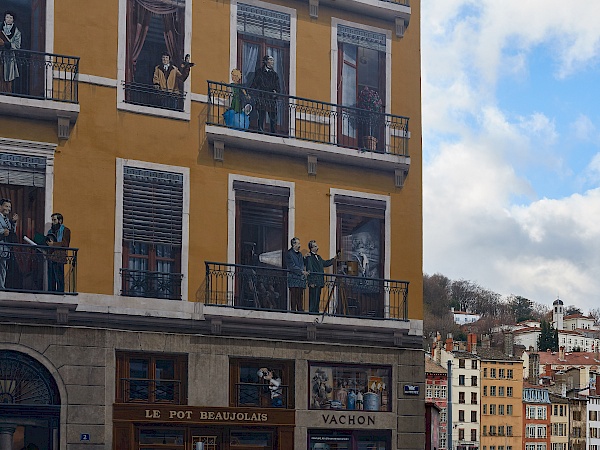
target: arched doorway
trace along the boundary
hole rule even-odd
[[[34,450],[38,449],[59,450],[60,397],[57,385],[51,374],[43,365],[34,359],[22,353],[10,350],[0,350],[0,450]]]

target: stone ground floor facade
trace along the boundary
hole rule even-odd
[[[79,326],[0,323],[0,380],[5,406],[0,406],[0,450],[43,448],[53,449],[184,450],[200,448],[207,450],[269,450],[308,449],[315,450],[424,449],[424,367],[422,350],[341,343],[288,341],[270,338],[214,336],[203,334],[143,331]],[[26,395],[35,397],[24,410],[14,398]]]

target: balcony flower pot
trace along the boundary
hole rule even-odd
[[[377,148],[378,139],[374,136],[368,135],[363,137],[363,147],[368,150],[373,151],[375,151]]]
[[[363,145],[365,149],[372,151],[377,149],[378,138],[375,135],[381,124],[382,120],[383,103],[377,91],[370,89],[365,86],[361,91],[359,95],[357,105],[360,110],[362,110],[362,120],[366,127],[365,134],[363,138]]]

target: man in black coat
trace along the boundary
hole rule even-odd
[[[277,95],[273,95],[280,92],[280,83],[278,75],[274,70],[274,58],[267,54],[263,59],[263,64],[261,69],[257,71],[251,84],[250,88],[262,91],[254,94],[258,97],[255,104],[258,114],[258,130],[262,132],[265,118],[265,114],[268,114],[270,123],[270,132],[274,134],[277,120]]]
[[[307,281],[309,286],[309,312],[319,312],[319,306],[321,294],[321,291],[325,284],[324,273],[324,268],[334,265],[335,257],[325,261],[321,256],[317,254],[319,248],[315,240],[312,240],[308,242],[309,252],[305,258],[305,265],[306,269],[309,273]]]

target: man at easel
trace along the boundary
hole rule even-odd
[[[325,284],[324,277],[324,268],[327,267],[332,266],[339,255],[339,250],[335,257],[325,261],[318,253],[318,246],[315,240],[312,240],[308,242],[309,252],[305,258],[305,263],[306,269],[309,273],[307,280],[309,288],[309,312],[313,312],[318,313],[321,294],[321,291]]]

